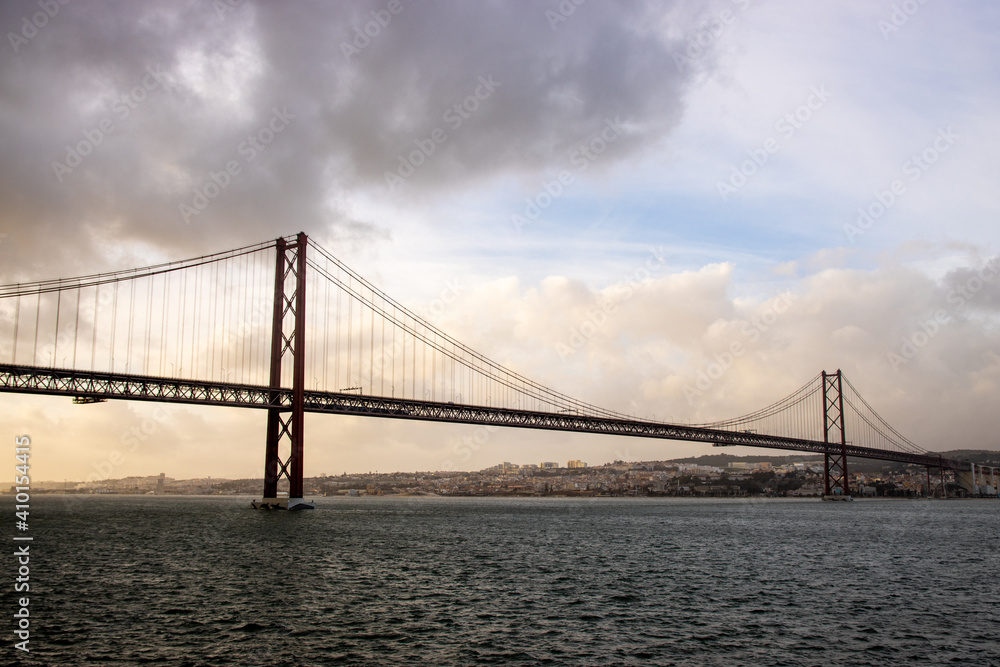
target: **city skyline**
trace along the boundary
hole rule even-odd
[[[565,466],[550,461],[539,464],[515,464],[505,462],[476,471],[353,472],[330,475],[324,473],[306,478],[304,488],[309,496],[542,496],[606,497],[611,496],[719,496],[817,497],[824,493],[822,456],[749,456],[714,455],[679,460],[627,462],[621,460],[583,467],[578,460],[569,460]],[[942,496],[946,487],[951,497],[996,496],[997,472],[995,451],[964,452],[986,463],[978,478],[961,480],[958,475],[930,474],[920,466],[869,460],[856,462],[849,476],[852,493],[860,497],[905,497]],[[205,477],[175,479],[162,474],[109,479],[93,473],[87,480],[34,481],[34,490],[45,493],[136,495],[194,495],[257,496],[262,478],[236,479]]]

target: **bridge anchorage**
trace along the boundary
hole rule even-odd
[[[0,361],[0,392],[65,396],[82,405],[121,400],[237,407],[267,411],[263,494],[252,506],[270,509],[306,509],[315,506],[304,499],[304,416],[315,413],[537,429],[789,450],[824,455],[824,498],[851,499],[848,456],[926,466],[924,494],[996,496],[997,469],[946,458],[920,448],[885,421],[841,371],[820,374],[776,403],[738,418],[703,424],[676,424],[640,419],[584,402],[534,381],[469,348],[396,301],[302,233],[288,237],[182,261],[75,278],[0,285]]]

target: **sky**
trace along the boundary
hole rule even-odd
[[[743,414],[776,401],[822,371],[842,369],[885,419],[926,449],[999,448],[996,411],[1000,398],[1000,231],[996,187],[1000,154],[1000,56],[995,47],[1000,7],[987,1],[851,0],[835,3],[747,0],[637,2],[376,0],[372,2],[41,2],[0,5],[0,147],[0,284],[83,275],[202,255],[303,231],[369,280],[461,341],[529,377],[587,401],[642,418],[701,423]],[[31,435],[36,480],[137,475],[256,477],[263,475],[263,412],[119,402],[77,407],[66,398],[2,395],[0,405],[3,436]],[[309,415],[306,421],[305,475],[398,470],[479,469],[502,462],[660,460],[712,451],[690,443]],[[211,180],[224,185],[200,200]],[[450,304],[430,309],[446,293]]]

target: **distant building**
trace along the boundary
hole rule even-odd
[[[586,468],[587,464],[579,460],[569,460],[566,467],[571,469],[580,468]]]
[[[557,462],[542,462],[539,466],[543,469],[554,469],[559,467]]]
[[[161,472],[157,480],[156,487],[156,493],[160,494],[164,493],[165,479],[165,473]]]

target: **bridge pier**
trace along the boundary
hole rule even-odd
[[[969,470],[962,470],[956,471],[956,481],[970,496],[977,497],[990,497],[996,495],[995,469],[980,465],[973,463],[969,463]],[[988,477],[987,473],[988,469],[990,473]]]
[[[970,496],[976,495],[976,470],[975,465],[973,462],[968,470],[958,470],[955,475],[957,484]]]
[[[269,401],[266,436],[263,497],[260,504],[252,503],[253,508],[274,509],[313,509],[314,505],[303,500],[304,395],[305,387],[305,334],[306,258],[307,236],[300,232],[294,244],[288,244],[284,238],[277,239],[269,385]],[[292,395],[290,405],[281,405],[282,369],[287,354],[292,358]],[[287,495],[282,495],[277,486],[283,477],[288,483]],[[288,456],[282,462],[281,451],[287,443]]]
[[[939,486],[942,499],[948,499],[945,475],[945,467],[941,465],[938,466],[939,476]],[[931,480],[931,465],[926,466],[927,476],[927,497],[933,498],[937,495]]]

